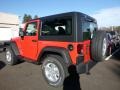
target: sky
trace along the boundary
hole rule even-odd
[[[77,11],[82,12],[91,16],[92,16],[97,19],[99,28],[100,27],[105,27],[114,25],[116,26],[120,25],[120,0],[0,0],[0,12],[3,12],[15,14],[21,17],[20,18],[22,21],[23,16],[25,13],[28,14],[33,15],[31,16],[38,15],[39,17],[46,16],[61,13],[66,12]]]

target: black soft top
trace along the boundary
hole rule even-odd
[[[96,23],[96,20],[94,18],[87,15],[83,13],[79,12],[66,12],[68,13],[63,13],[59,14],[51,15],[39,18],[41,20],[48,20],[58,18],[59,19],[61,17],[74,16],[72,17],[79,16],[82,18],[86,18],[84,19],[91,21],[95,21]]]
[[[57,35],[49,36],[40,36],[39,39],[41,40],[56,41],[60,41],[64,42],[62,41],[69,42],[81,42],[85,39],[83,39],[82,22],[86,21],[95,22],[96,24],[96,20],[93,18],[83,13],[79,12],[66,12],[68,13],[64,13],[52,15],[39,18],[36,20],[40,19],[43,23],[47,21],[54,21],[55,19],[58,20],[69,18],[72,18],[72,34],[70,35],[63,35],[55,36]]]

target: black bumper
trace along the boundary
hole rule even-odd
[[[85,64],[84,62],[83,64],[84,56],[78,56],[77,59],[76,70],[77,68],[77,73],[81,74],[86,73],[86,65],[88,65],[88,71],[92,69],[97,63],[98,62],[96,62],[92,60],[91,60],[87,63]]]

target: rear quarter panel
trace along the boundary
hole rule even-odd
[[[68,42],[64,42],[50,41],[39,41],[38,44],[38,52],[37,57],[39,56],[39,52],[40,54],[41,52],[44,48],[49,46],[56,47],[65,48],[67,50],[68,50],[68,51],[69,53],[73,64],[76,64],[77,50],[77,44],[76,43]],[[72,51],[69,51],[68,49],[68,45],[71,44],[75,47],[74,48]],[[36,59],[37,59],[38,58],[36,58]]]

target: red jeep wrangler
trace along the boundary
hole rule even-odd
[[[68,12],[70,13],[66,13],[49,16],[44,17],[37,19],[32,20],[26,23],[24,30],[20,30],[20,34],[19,32],[20,37],[16,38],[14,38],[8,43],[7,41],[6,52],[6,63],[12,65],[16,64],[17,63],[19,58],[24,59],[28,61],[35,62],[38,64],[42,64],[42,68],[43,74],[46,80],[50,85],[54,86],[58,86],[62,85],[65,78],[67,77],[68,73],[68,67],[71,65],[75,65],[77,68],[78,73],[82,73],[87,64],[89,68],[89,63],[95,61],[99,61],[103,60],[106,56],[107,48],[107,43],[106,32],[102,31],[97,31],[97,24],[95,19],[89,16],[79,12]]]

